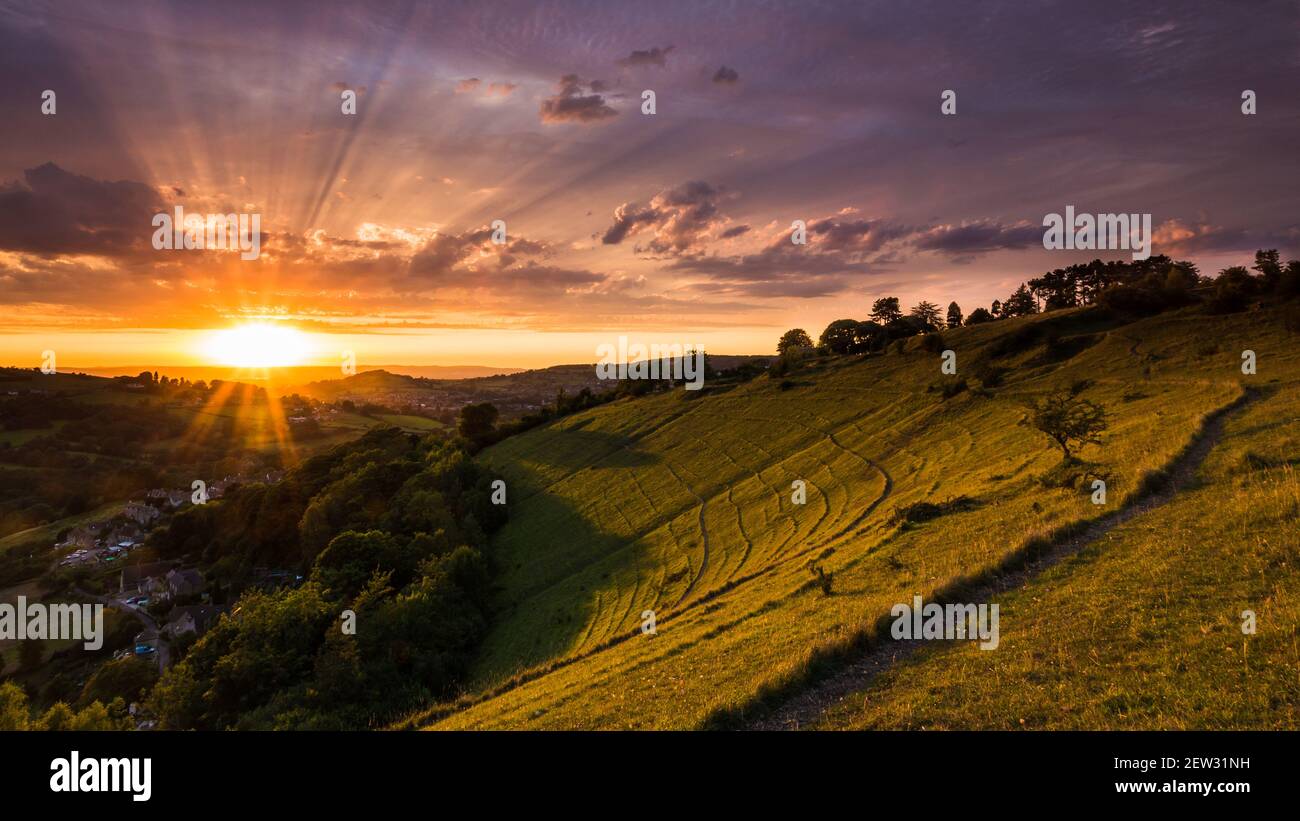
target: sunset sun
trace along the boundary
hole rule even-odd
[[[286,367],[300,364],[309,351],[307,336],[294,328],[268,323],[248,323],[231,328],[213,332],[204,344],[204,355],[214,363],[233,367],[248,368]]]

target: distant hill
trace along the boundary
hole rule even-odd
[[[591,365],[565,365],[513,373],[460,379],[434,379],[395,373],[384,370],[367,371],[342,379],[327,379],[284,388],[284,392],[292,392],[329,402],[348,400],[358,404],[368,403],[394,407],[411,407],[423,413],[435,413],[447,418],[469,403],[492,402],[505,417],[520,416],[554,400],[560,389],[573,394],[585,388],[596,392],[604,388]]]
[[[78,371],[100,376],[136,375],[145,371],[157,371],[170,377],[209,381],[215,379],[259,383],[270,381],[280,384],[300,384],[311,381],[342,377],[338,366],[306,366],[275,368],[267,374],[245,369],[208,366],[138,366],[107,367],[65,367],[60,370]],[[358,365],[357,372],[378,370],[418,377],[452,380],[515,373],[522,369],[516,368],[470,365],[460,366],[418,365]]]
[[[615,387],[611,381],[598,379],[594,363],[554,366],[505,374],[452,380],[423,378],[381,370],[368,371],[344,378],[324,380],[283,388],[282,392],[295,392],[324,401],[348,400],[392,405],[409,404],[419,406],[426,411],[453,413],[469,403],[492,402],[505,417],[522,415],[554,400],[559,390],[571,395],[585,389],[597,394]],[[749,362],[765,362],[772,357],[754,356],[710,356],[709,363],[714,369],[725,370]]]
[[[502,569],[494,623],[464,698],[432,707],[407,723],[435,728],[692,728],[743,723],[789,696],[807,692],[813,708],[800,726],[880,726],[1153,728],[1295,727],[1291,702],[1268,695],[1294,691],[1294,635],[1300,621],[1295,465],[1300,439],[1300,323],[1277,308],[1217,317],[1189,308],[1131,322],[1094,309],[1073,309],[945,331],[939,347],[918,336],[891,353],[819,358],[793,374],[612,402],[506,439],[479,455],[509,485],[509,522],[494,538],[492,553]],[[985,653],[970,643],[928,642],[911,657],[896,659],[886,631],[875,677],[850,669],[819,708],[815,680],[879,638],[893,606],[913,598],[986,601],[995,580],[1003,603],[1001,650]],[[1026,403],[1062,390],[1102,405],[1110,420],[1101,446],[1087,445],[1072,465],[1028,420]],[[1243,608],[1267,608],[1270,627],[1249,638],[1248,664],[1238,617]],[[1080,550],[1040,578],[1019,571],[1030,556]],[[941,350],[956,351],[957,375],[941,374]],[[1259,376],[1242,375],[1244,350],[1258,356]],[[1105,505],[1092,502],[1097,478],[1106,481]],[[794,503],[801,482],[807,503]]]

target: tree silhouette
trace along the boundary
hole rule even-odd
[[[1022,284],[1001,307],[1001,314],[1003,318],[1030,315],[1039,312],[1033,295],[1025,284]]]
[[[963,315],[960,306],[954,301],[948,306],[946,320],[948,328],[956,328],[961,326],[963,321]]]
[[[835,354],[845,354],[851,352],[854,348],[857,336],[856,332],[858,321],[850,319],[840,319],[830,323],[820,336],[819,343]]]
[[[1255,255],[1255,263],[1252,267],[1262,275],[1265,285],[1271,292],[1282,278],[1283,271],[1278,250],[1274,249],[1268,250],[1258,250]]]
[[[937,328],[940,321],[940,309],[937,305],[928,301],[922,301],[912,308],[910,315],[921,320],[927,324]]]
[[[875,300],[870,315],[871,319],[882,325],[886,325],[903,317],[898,297],[886,297]]]
[[[813,343],[807,332],[801,328],[796,328],[788,331],[783,334],[778,343],[777,350],[778,354],[783,354],[792,348],[813,347]]]

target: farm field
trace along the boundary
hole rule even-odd
[[[1267,423],[1295,413],[1300,357],[1276,310],[1219,318],[1184,310],[1126,324],[1079,309],[944,332],[945,345],[957,353],[958,375],[941,376],[939,355],[912,339],[902,353],[823,360],[781,383],[768,377],[693,394],[680,391],[595,408],[507,440],[479,457],[508,480],[511,518],[492,548],[502,568],[495,621],[465,696],[414,715],[402,725],[438,728],[685,728],[744,725],[825,673],[826,661],[866,646],[895,603],[950,594],[997,576],[1070,529],[1131,504],[1159,478],[1217,411],[1243,403],[1225,423],[1230,434],[1251,418],[1259,430],[1227,448],[1251,448],[1261,466],[1283,456],[1296,428]],[[1105,407],[1111,421],[1102,446],[1086,446],[1074,475],[1059,476],[1060,453],[1046,436],[1026,424],[1028,401],[1065,388]],[[1243,518],[1241,529],[1224,531],[1226,559],[1203,566],[1198,583],[1169,569],[1165,587],[1135,583],[1131,606],[1151,615],[1150,599],[1245,578],[1239,597],[1258,587],[1258,563],[1276,561],[1285,541],[1258,548]],[[879,714],[836,713],[825,720],[907,726],[924,678],[909,680]],[[1080,595],[1102,583],[1088,572],[1124,572],[1064,562],[1031,584]],[[1222,690],[1216,719],[1181,702],[1152,724],[1195,727],[1250,709]],[[1141,515],[1107,535],[1142,546],[1128,561],[1157,572],[1143,549],[1177,562],[1170,541],[1143,537]],[[1270,482],[1275,497],[1294,500],[1294,479],[1281,464],[1228,480]],[[1284,575],[1272,575],[1270,619],[1285,627],[1291,595]],[[1195,529],[1194,505],[1179,498],[1149,515],[1175,517],[1163,526]],[[1063,688],[1083,685],[1079,672],[1061,668],[1051,686],[1017,692],[1059,700]],[[1248,650],[1261,665],[1285,663],[1283,643],[1259,641]],[[946,646],[936,652],[1014,666],[1013,655]],[[1034,652],[1015,632],[1015,600],[1006,598],[1004,642]],[[981,691],[990,702],[1024,686],[1008,674]],[[1080,691],[1077,726],[1105,726]],[[972,712],[961,726],[1007,726],[1004,716]],[[1102,476],[1108,486],[1106,506],[1091,503],[1089,481]],[[1199,657],[1176,632],[1166,659]],[[1260,372],[1243,377],[1240,355],[1255,350]],[[795,481],[806,482],[806,505],[792,502]],[[1242,464],[1212,448],[1208,464]],[[1286,722],[1288,706],[1269,707],[1269,721]],[[1234,617],[1225,600],[1219,639]],[[640,631],[648,610],[654,613],[655,633]],[[1260,516],[1296,517],[1285,507]],[[940,506],[920,517],[921,502]],[[1277,526],[1261,518],[1258,533]],[[962,692],[952,686],[953,711]]]

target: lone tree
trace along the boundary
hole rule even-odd
[[[1072,457],[1072,449],[1078,449],[1087,444],[1101,444],[1100,434],[1108,428],[1105,410],[1095,402],[1077,398],[1068,391],[1059,391],[1029,405],[1031,413],[1030,423],[1035,428],[1052,438],[1062,450],[1066,461]]]
[[[886,325],[901,318],[902,314],[898,297],[886,297],[875,300],[870,316],[872,320],[882,325]]]
[[[813,343],[807,332],[801,328],[796,328],[788,331],[783,334],[778,343],[777,350],[778,354],[785,354],[788,350],[796,348],[809,348],[813,347]]]
[[[939,327],[940,317],[940,309],[937,305],[928,301],[922,301],[912,308],[910,315],[918,319],[935,328]]]
[[[951,329],[960,327],[963,322],[963,315],[959,305],[954,301],[948,305],[946,319],[947,327]]]

